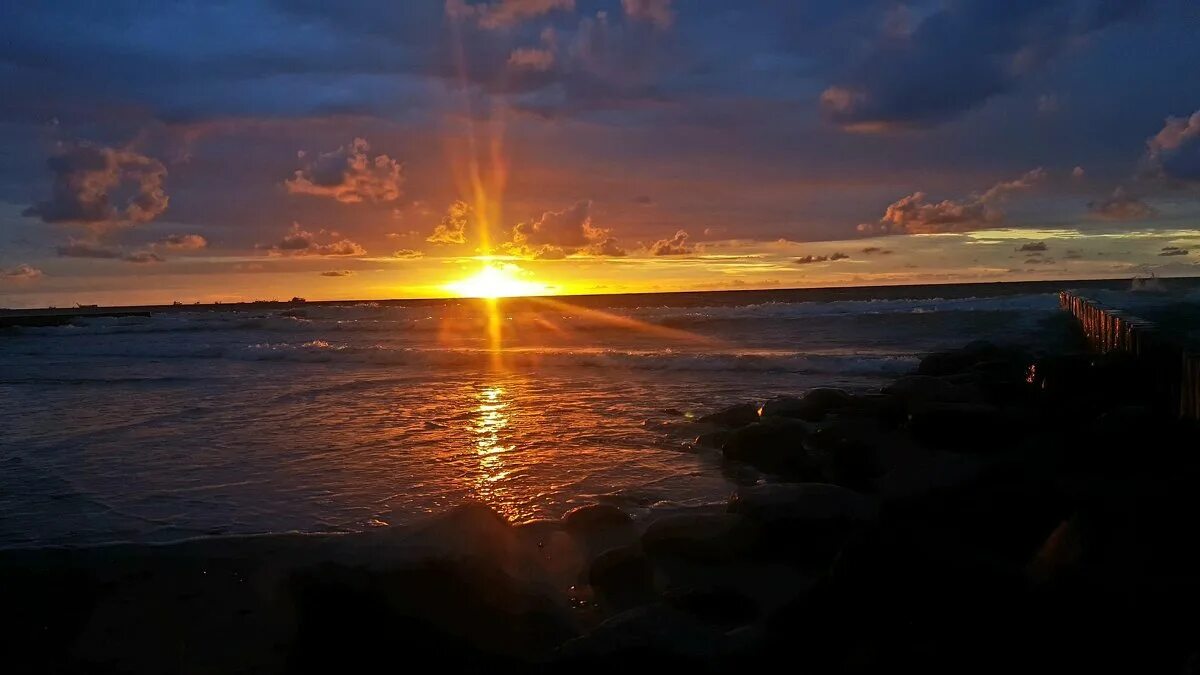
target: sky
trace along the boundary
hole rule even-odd
[[[0,16],[0,306],[237,301],[260,299],[371,299],[469,294],[487,284],[554,294],[1195,275],[1200,257],[1200,6],[1195,0],[944,0],[926,2],[818,0],[430,0],[163,2],[7,2]]]

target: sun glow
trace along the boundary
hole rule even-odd
[[[551,289],[544,284],[519,278],[522,270],[514,265],[508,264],[503,265],[487,264],[477,273],[464,279],[447,284],[445,288],[460,297],[491,298],[547,295]]]

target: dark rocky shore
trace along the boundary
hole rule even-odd
[[[399,671],[431,667],[444,672],[520,671],[607,672],[675,667],[687,672],[757,671],[778,665],[804,672],[1200,672],[1200,635],[1194,610],[1200,597],[1200,458],[1196,431],[1156,408],[1143,372],[1126,357],[1069,350],[1039,355],[1016,347],[974,343],[956,351],[928,355],[916,372],[873,394],[817,389],[789,398],[732,407],[679,426],[697,437],[690,450],[713,453],[742,484],[724,507],[667,510],[636,519],[609,503],[583,507],[558,520],[511,525],[483,505],[465,505],[417,525],[349,535],[293,535],[206,540],[167,545],[0,552],[5,672],[182,673]]]

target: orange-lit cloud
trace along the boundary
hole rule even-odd
[[[0,280],[7,282],[18,283],[29,282],[44,276],[43,271],[27,264],[19,264],[14,267],[5,269],[0,269]]]
[[[167,209],[169,199],[163,187],[166,169],[160,161],[130,150],[118,149],[85,143],[78,143],[65,148],[46,162],[54,176],[50,198],[25,209],[22,215],[39,217],[43,222],[78,224],[101,227],[126,223],[138,223],[153,220]],[[113,196],[127,187],[131,193],[122,204],[113,204]]]
[[[694,249],[688,243],[689,236],[687,232],[683,230],[678,230],[672,238],[658,240],[649,246],[650,253],[655,256],[687,255],[692,253]]]
[[[525,20],[543,15],[556,10],[574,10],[576,0],[496,0],[492,2],[472,4],[464,0],[446,0],[445,9],[447,16],[457,20],[474,20],[481,27],[491,29],[505,28]]]
[[[963,200],[945,200],[938,202],[930,202],[925,192],[916,192],[900,199],[888,206],[884,215],[877,224],[863,224],[858,227],[860,232],[878,234],[924,234],[968,231],[998,226],[1003,223],[1004,213],[998,206],[1005,196],[1015,191],[1027,189],[1045,177],[1044,169],[1039,168],[1028,172],[1015,180],[999,182],[981,194],[974,195]]]
[[[1157,210],[1135,195],[1131,194],[1122,186],[1118,186],[1109,197],[1089,204],[1092,213],[1101,218],[1111,220],[1133,220],[1149,218],[1157,214]]]
[[[267,248],[269,255],[286,256],[325,256],[332,257],[365,255],[366,251],[360,244],[344,238],[335,241],[337,235],[323,230],[314,233],[302,229],[298,223],[294,223],[290,231],[279,241]],[[322,237],[329,241],[321,242]]]
[[[206,238],[197,234],[173,234],[168,236],[154,245],[173,251],[184,251],[205,249],[209,244]]]
[[[368,155],[370,146],[364,138],[355,138],[352,143],[327,153],[320,154],[294,173],[292,178],[284,182],[290,193],[328,197],[344,203],[375,202],[385,202],[398,200],[402,194],[403,176],[400,162],[383,153],[372,158]],[[300,153],[302,159],[307,155]]]

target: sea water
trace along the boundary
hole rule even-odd
[[[697,416],[734,403],[798,394],[815,385],[871,390],[914,368],[921,354],[982,339],[1035,346],[1044,336],[1043,322],[1057,311],[1057,297],[1046,288],[946,286],[934,288],[703,293],[524,300],[311,304],[297,308],[261,306],[156,313],[148,317],[78,319],[68,326],[8,329],[0,334],[0,547],[167,541],[198,536],[279,532],[335,532],[398,524],[469,500],[482,501],[514,521],[556,516],[583,503],[610,502],[631,510],[722,502],[742,476],[722,466],[719,453],[693,447]]]

